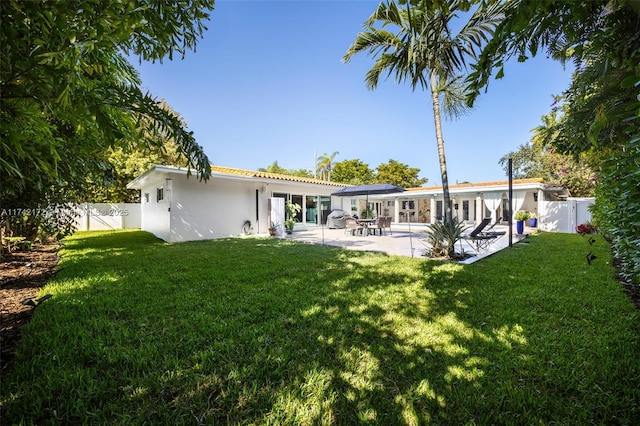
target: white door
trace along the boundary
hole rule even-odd
[[[269,227],[271,224],[275,224],[278,230],[276,235],[281,235],[283,232],[283,226],[285,218],[285,199],[277,197],[270,197],[269,200]]]

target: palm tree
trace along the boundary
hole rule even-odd
[[[543,115],[541,118],[542,123],[531,131],[534,133],[531,142],[536,152],[541,153],[545,150],[546,147],[552,146],[552,144],[558,135],[558,127],[560,123],[560,120],[557,116],[557,110],[552,110],[549,114]]]
[[[377,58],[372,68],[367,72],[365,80],[369,89],[375,89],[382,74],[394,75],[397,82],[409,81],[414,91],[418,85],[424,90],[431,92],[432,104],[445,207],[445,221],[452,221],[452,215],[441,121],[441,109],[453,118],[466,111],[465,97],[462,91],[462,75],[456,74],[466,68],[466,58],[476,58],[482,45],[486,43],[502,16],[500,2],[493,2],[487,8],[478,9],[456,35],[451,34],[450,24],[460,7],[460,0],[446,0],[440,9],[429,7],[423,1],[412,7],[409,1],[406,8],[401,8],[393,1],[379,4],[378,8],[364,24],[365,30],[359,33],[343,58],[343,62],[347,62],[357,53],[365,51]],[[395,33],[387,31],[387,25],[397,29]],[[375,27],[376,22],[380,24],[380,28]]]
[[[331,181],[331,172],[334,163],[334,159],[339,152],[333,152],[330,156],[325,153],[318,158],[317,163],[317,169],[320,179]]]

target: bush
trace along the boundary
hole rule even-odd
[[[436,222],[428,226],[428,229],[425,231],[427,236],[427,241],[430,246],[429,257],[435,257],[456,258],[455,245],[467,228],[465,225],[459,222],[457,218],[454,218],[450,221],[445,220]]]
[[[593,210],[593,214],[600,231],[612,242],[615,258],[620,269],[621,276],[626,280],[640,285],[640,187],[638,183],[640,179],[640,169],[637,162],[640,157],[640,132],[626,146],[603,164],[601,175],[601,181],[596,190],[596,202]]]
[[[576,227],[576,232],[581,235],[592,234],[596,234],[597,230],[595,226],[589,223],[583,223]]]

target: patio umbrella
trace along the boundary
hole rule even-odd
[[[368,195],[386,194],[403,192],[404,188],[397,186],[389,184],[371,184],[369,185],[363,185],[347,187],[341,189],[331,194],[333,196],[353,196],[366,195],[368,199]]]
[[[404,192],[404,188],[389,184],[371,184],[367,185],[363,185],[347,187],[341,189],[331,194],[333,196],[337,196],[350,197],[366,195],[367,209],[368,207],[368,199],[369,195],[373,195],[397,193]]]
[[[366,195],[366,202],[368,207],[368,199],[369,195],[387,194],[404,192],[404,188],[389,184],[372,184],[368,185],[364,185],[348,187],[343,188],[331,194],[333,196],[357,196]],[[413,253],[412,236],[410,224],[410,217],[409,219],[409,232],[411,251],[413,258]]]

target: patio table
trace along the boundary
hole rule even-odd
[[[358,219],[358,223],[363,225],[364,229],[363,230],[363,235],[369,235],[369,226],[373,225],[377,223],[377,219]]]

